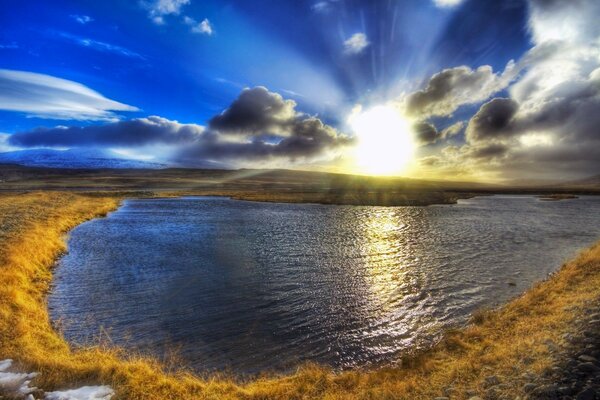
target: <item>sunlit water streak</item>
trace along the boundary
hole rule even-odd
[[[561,263],[600,237],[600,198],[589,197],[561,202],[544,202],[531,197],[494,196],[461,201],[458,205],[421,207],[368,207],[257,203],[218,198],[194,198],[126,201],[124,205],[106,218],[89,221],[71,231],[68,254],[59,261],[55,276],[55,285],[49,299],[50,312],[71,342],[87,344],[106,332],[114,343],[161,356],[174,351],[190,366],[198,371],[228,369],[238,373],[254,373],[265,370],[286,370],[304,361],[314,361],[340,368],[367,366],[393,362],[409,349],[426,344],[445,327],[464,323],[475,309],[505,302],[556,269]]]

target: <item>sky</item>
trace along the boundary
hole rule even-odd
[[[292,168],[368,174],[398,175],[421,178],[490,181],[582,178],[600,173],[600,4],[597,0],[375,0],[226,0],[12,1],[0,0],[0,151],[46,148],[67,149],[101,149],[123,156],[181,166],[239,168]]]

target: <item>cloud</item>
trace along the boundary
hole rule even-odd
[[[190,0],[158,0],[146,1],[142,0],[140,4],[146,9],[148,10],[148,16],[155,24],[160,25],[165,24],[164,17],[168,15],[179,15],[182,7],[190,3]]]
[[[6,133],[0,133],[0,153],[15,150],[17,149],[9,144],[9,139],[11,135]]]
[[[204,131],[204,127],[194,124],[183,124],[156,116],[116,122],[104,125],[92,126],[74,126],[70,127],[60,126],[52,128],[38,128],[30,131],[14,133],[9,140],[10,145],[22,147],[92,147],[96,146],[117,147],[134,147],[158,144],[173,145],[183,145],[197,141]]]
[[[184,152],[184,157],[215,157],[255,159],[260,158],[271,158],[306,159],[322,155],[328,151],[348,145],[353,141],[315,117],[311,117],[296,111],[296,103],[292,100],[287,100],[277,93],[269,92],[265,87],[256,87],[251,89],[244,89],[226,110],[209,120],[209,129],[212,133],[202,145]]]
[[[19,47],[19,45],[15,42],[9,42],[11,43],[1,44],[0,45],[0,49],[18,49]]]
[[[597,22],[600,11],[600,2],[593,0],[575,0],[567,2],[556,0],[529,0],[529,16],[528,27],[533,46],[515,63],[510,63],[502,74],[496,74],[487,66],[472,70],[466,66],[443,71],[433,76],[424,89],[406,96],[403,104],[410,115],[425,120],[433,116],[449,116],[462,105],[484,102],[470,120],[465,131],[465,143],[461,146],[448,146],[431,159],[424,159],[420,165],[455,174],[469,174],[485,179],[528,178],[539,179],[574,178],[597,174],[600,169],[600,137],[597,130],[600,124],[600,26]],[[423,140],[436,141],[442,136],[424,128],[421,132]],[[502,90],[504,96],[489,99]]]
[[[94,21],[94,19],[87,15],[80,15],[72,14],[74,15],[70,15],[70,17],[80,24],[84,25],[90,22]]]
[[[135,107],[109,99],[97,92],[79,83],[43,74],[23,71],[0,69],[0,110],[23,112],[29,116],[54,119],[93,120],[114,120],[119,118],[114,111],[138,111]]]
[[[435,5],[440,8],[450,8],[455,7],[461,4],[464,0],[433,0]]]
[[[444,70],[432,76],[424,89],[411,93],[404,99],[406,111],[409,115],[425,118],[433,116],[449,116],[462,105],[480,103],[499,91],[505,89],[518,73],[515,63],[510,61],[501,75],[493,72],[492,67],[485,65],[474,70],[466,66],[462,66]]]
[[[417,142],[422,145],[434,143],[441,138],[441,132],[438,132],[434,125],[428,122],[420,122],[413,124],[413,130],[416,136]]]
[[[194,19],[185,15],[184,19],[184,23],[191,26],[191,32],[196,33],[202,34],[210,36],[214,34],[213,28],[209,20],[206,18],[199,23]]]
[[[600,2],[593,0],[571,0],[567,2],[556,0],[529,0],[530,10],[529,29],[533,39],[536,44],[555,40],[573,43],[583,43],[600,36],[600,25],[596,22],[600,13]]]
[[[344,52],[347,54],[354,55],[362,53],[370,44],[367,37],[365,33],[354,33],[351,37],[344,41]]]
[[[262,87],[243,90],[229,108],[212,119],[208,128],[195,124],[184,124],[156,116],[115,122],[97,126],[40,128],[13,134],[8,140],[9,145],[23,147],[104,147],[135,148],[160,145],[170,147],[174,161],[192,166],[207,161],[232,162],[267,162],[275,160],[307,161],[327,156],[352,143],[351,139],[316,118],[297,112],[293,101],[283,99],[279,94],[273,93]]]
[[[330,157],[329,152],[352,144],[352,139],[340,134],[337,130],[325,124],[317,118],[309,117],[304,119],[300,119],[290,126],[285,136],[275,135],[251,134],[242,141],[230,140],[210,130],[195,146],[185,147],[179,155],[180,159],[189,163],[206,160],[211,161],[256,161],[267,162],[276,159],[285,159],[293,162],[313,160],[321,156]]]
[[[487,161],[494,159],[500,158],[506,155],[509,150],[509,146],[505,144],[501,143],[489,143],[487,144],[466,146],[463,150],[466,150],[465,156],[477,159],[484,159]]]
[[[290,126],[296,122],[297,117],[296,106],[296,102],[292,100],[285,100],[282,96],[277,93],[269,92],[265,87],[258,87],[251,89],[244,89],[226,110],[211,119],[209,124],[210,128],[227,134],[279,134],[289,131]]]
[[[600,138],[597,134],[600,123],[600,31],[596,20],[600,12],[600,5],[597,1],[577,0],[568,3],[552,0],[531,0],[529,26],[535,46],[526,53],[521,61],[525,69],[524,73],[508,90],[510,98],[494,99],[484,104],[472,118],[465,134],[470,146],[504,146],[506,150],[501,164],[496,167],[500,174],[510,176],[517,176],[524,173],[535,174],[539,177],[560,173],[583,176],[596,173],[600,168]],[[481,159],[489,153],[481,152]]]
[[[80,46],[92,49],[98,51],[112,53],[131,58],[144,59],[146,58],[138,53],[121,46],[116,45],[83,37],[64,32],[59,32],[58,35],[63,38],[71,42]]]
[[[502,139],[516,133],[511,124],[519,107],[518,103],[512,99],[504,98],[495,98],[482,106],[479,110],[471,119],[467,127],[466,134],[468,142],[474,142],[487,140]]]
[[[416,137],[417,143],[420,145],[424,145],[433,144],[448,137],[456,135],[461,132],[465,125],[463,121],[459,121],[440,131],[431,123],[426,121],[421,121],[413,124],[412,129]]]
[[[463,121],[458,121],[444,129],[443,132],[443,136],[445,137],[449,137],[457,135],[462,132],[465,126],[465,122]]]
[[[311,7],[312,10],[318,13],[325,13],[330,11],[330,3],[327,1],[321,1],[314,3]]]

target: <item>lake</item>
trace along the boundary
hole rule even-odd
[[[600,238],[600,197],[584,197],[573,200],[549,202],[526,196],[493,196],[461,200],[458,204],[423,207],[371,207],[247,202],[215,197],[127,200],[116,212],[80,225],[69,234],[68,253],[58,261],[49,302],[50,315],[71,343],[83,345],[108,340],[119,346],[160,357],[177,357],[196,372],[227,370],[241,375],[269,370],[288,371],[303,362],[314,361],[339,369],[392,364],[409,350],[430,344],[444,328],[464,324],[475,309],[502,304],[547,276],[575,254]]]

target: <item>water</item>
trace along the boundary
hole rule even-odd
[[[49,302],[50,313],[72,343],[89,344],[108,336],[116,344],[161,357],[175,353],[186,365],[198,371],[229,370],[241,375],[267,370],[287,370],[307,360],[342,368],[370,366],[393,362],[409,349],[429,343],[443,328],[464,323],[476,308],[500,304],[526,290],[533,282],[544,278],[577,252],[600,238],[600,198],[590,197],[558,202],[544,202],[528,196],[493,196],[460,201],[459,205],[396,208],[259,203],[238,201],[222,198],[192,198],[126,201],[119,210],[102,219],[87,222],[71,231],[68,254],[59,261]]]

